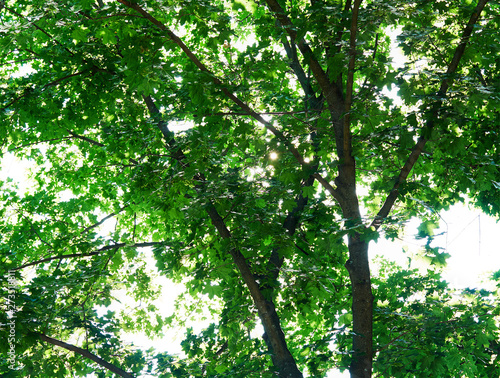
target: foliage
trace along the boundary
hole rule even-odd
[[[498,292],[452,292],[435,272],[424,275],[389,266],[373,279],[373,301],[367,244],[381,235],[393,239],[411,216],[422,217],[421,237],[429,236],[434,226],[427,209],[438,211],[467,198],[490,215],[500,216],[500,141],[499,4],[485,1],[339,1],[165,0],[157,1],[23,0],[3,2],[0,8],[0,137],[3,157],[11,154],[30,162],[30,188],[22,191],[11,179],[0,183],[0,254],[3,276],[15,276],[16,356],[23,369],[13,373],[5,356],[0,361],[2,373],[36,377],[40,370],[57,377],[114,374],[106,366],[52,342],[52,338],[70,343],[133,375],[152,374],[159,377],[224,376],[324,376],[332,367],[349,368],[353,377],[371,377],[372,356],[375,376],[416,377],[431,369],[439,376],[498,376]],[[183,323],[185,311],[196,311],[196,306],[205,308],[216,320],[198,335],[188,328],[181,357],[138,349],[122,341],[123,330],[159,336],[165,328]],[[164,313],[152,304],[162,289],[154,284],[156,273],[187,287],[174,314]],[[128,312],[101,311],[115,301],[118,291],[125,292],[132,304]],[[406,62],[399,66],[390,56],[394,48],[390,32],[395,29]],[[8,308],[11,285],[2,283],[2,307]],[[266,332],[263,338],[252,338],[260,319]],[[446,256],[435,254],[432,261],[443,264]],[[4,310],[0,322],[5,325],[10,319]],[[3,357],[10,345],[1,344]]]
[[[377,377],[417,377],[426,375],[429,370],[437,376],[479,376],[483,377],[495,376],[500,373],[500,366],[498,362],[498,293],[485,290],[469,289],[462,291],[451,290],[436,271],[430,271],[424,275],[418,274],[418,270],[408,270],[398,271],[386,263],[379,281],[375,283],[378,301],[375,317],[376,328],[374,341],[378,350],[374,368]]]

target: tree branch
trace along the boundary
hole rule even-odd
[[[311,68],[314,76],[324,94],[333,117],[340,118],[343,112],[341,104],[343,103],[343,97],[342,92],[338,86],[334,83],[331,83],[326,73],[321,66],[304,38],[297,40],[297,29],[285,13],[283,9],[277,0],[265,0],[269,8],[273,13],[275,17],[283,27],[290,37],[291,37],[292,43],[296,43],[299,49]]]
[[[143,243],[137,243],[132,245],[128,245],[125,243],[120,243],[103,247],[95,251],[87,253],[77,253],[69,254],[54,256],[35,261],[33,262],[27,263],[15,268],[12,268],[13,271],[21,270],[28,267],[37,265],[43,263],[56,260],[60,260],[68,258],[73,258],[88,257],[100,254],[105,251],[125,247],[137,248],[144,247],[150,247],[162,244],[162,242],[145,242]]]
[[[71,130],[70,129],[66,129],[67,132],[73,137],[97,146],[101,147],[105,147],[105,145],[104,144],[92,139],[85,136],[80,135],[75,133]],[[136,160],[132,158],[128,158],[129,161],[136,165],[139,165],[139,162]]]
[[[99,142],[92,139],[75,133],[69,129],[66,129],[67,132],[72,136],[77,139],[79,139],[90,143],[91,144],[101,147],[105,147],[105,145]]]
[[[137,11],[160,29],[166,33],[170,40],[179,46],[188,57],[201,71],[206,73],[212,77],[214,83],[219,86],[221,90],[226,96],[243,110],[264,126],[268,130],[281,142],[282,142],[302,166],[307,167],[308,165],[302,156],[285,135],[269,122],[264,119],[260,114],[256,112],[248,105],[231,92],[224,83],[211,72],[195,55],[183,42],[179,37],[172,32],[169,28],[146,11],[137,4],[124,0],[115,0],[126,6]]]
[[[128,207],[128,205],[126,205],[119,209],[117,213],[114,213],[114,212],[101,219],[101,220],[94,224],[85,228],[82,232],[82,234],[86,233],[95,228],[101,225],[107,220],[115,216],[120,213]]]
[[[345,112],[343,120],[343,144],[341,152],[339,150],[339,146],[336,147],[339,153],[339,157],[343,157],[344,161],[354,163],[352,155],[352,146],[350,124],[350,114],[352,106],[353,93],[354,77],[356,57],[356,33],[357,35],[359,8],[362,0],[355,0],[353,5],[351,21],[350,36],[350,52],[349,50],[350,57],[348,67],[348,71],[346,87],[345,104]]]
[[[38,336],[39,339],[48,343],[62,348],[73,352],[91,360],[95,362],[102,367],[103,367],[113,373],[125,378],[134,378],[134,376],[130,374],[118,367],[106,361],[94,354],[86,350],[71,344],[66,343],[62,341],[49,337],[44,334],[33,332],[34,335]]]
[[[91,70],[86,70],[80,71],[63,77],[55,80],[43,86],[42,89],[44,89],[48,87],[57,85],[58,84],[63,81],[72,77],[79,76]],[[21,99],[29,95],[29,93],[26,89],[23,94],[15,98],[9,103],[0,109],[0,110],[4,110],[8,108],[15,103]]]
[[[400,185],[405,182],[411,170],[417,161],[422,152],[435,124],[436,119],[439,117],[439,110],[446,95],[446,93],[453,81],[453,75],[457,69],[473,30],[474,26],[478,21],[482,11],[489,0],[480,0],[477,5],[464,30],[459,44],[455,50],[454,55],[448,67],[437,94],[439,98],[434,104],[428,117],[426,124],[422,133],[404,165],[391,191],[387,197],[383,205],[372,222],[371,227],[378,229],[391,210],[399,194]]]
[[[47,36],[53,43],[58,45],[65,50],[72,56],[74,56],[74,53],[58,41],[49,33],[45,30],[33,22],[32,22],[28,20],[27,21],[37,29]],[[5,7],[6,10],[17,16],[22,19],[26,19],[26,17],[12,9],[13,8]]]
[[[300,378],[303,376],[298,369],[293,357],[288,349],[280,321],[273,302],[265,298],[258,283],[255,278],[246,259],[237,247],[233,247],[228,251],[239,271],[242,278],[245,283],[256,306],[266,334],[274,365],[278,368],[280,377],[293,377]],[[161,119],[159,110],[150,96],[144,97],[148,108],[154,119],[158,122],[158,126],[163,134],[169,148],[177,148],[177,143],[173,134],[168,128],[168,125]],[[232,236],[223,219],[212,202],[207,200],[206,210],[212,223],[222,238],[227,240],[231,240]],[[206,182],[202,174],[199,174],[193,178],[196,182],[195,188],[199,193],[204,191]],[[173,158],[178,160],[184,167],[188,167],[189,163],[184,162],[186,157],[180,148],[174,153]]]
[[[243,111],[247,113],[260,123],[276,137],[279,141],[283,143],[296,159],[300,165],[307,169],[311,166],[305,162],[304,158],[283,133],[273,126],[271,122],[266,121],[261,115],[252,109],[229,90],[220,79],[215,76],[194,54],[182,41],[179,37],[172,32],[169,28],[146,11],[137,4],[124,0],[115,0],[126,6],[137,11],[160,29],[165,32],[172,42],[178,45],[194,64],[202,71],[210,75],[216,85],[221,86],[221,91],[231,100],[240,107]],[[160,119],[158,125],[163,134],[167,139],[167,144],[172,137],[172,133],[168,129],[164,130],[164,122]],[[158,109],[151,109],[147,99],[151,96],[143,96],[153,116],[157,117],[160,113]],[[319,68],[323,74],[324,78],[328,81],[325,74],[319,65]],[[312,57],[312,52],[308,46],[310,52]],[[326,183],[326,180],[321,181]],[[327,87],[330,87],[328,83]]]
[[[315,109],[318,107],[316,95],[310,83],[310,81],[307,77],[298,58],[296,47],[295,43],[289,44],[285,36],[282,40],[283,45],[288,58],[290,59],[290,66],[294,72],[303,90],[307,100],[311,109]]]

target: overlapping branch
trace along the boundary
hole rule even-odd
[[[276,18],[291,38],[292,42],[296,44],[309,65],[314,76],[324,94],[330,109],[330,110],[334,110],[333,114],[338,114],[339,104],[343,104],[342,94],[340,88],[335,84],[330,82],[327,75],[304,38],[298,39],[297,30],[295,26],[289,18],[277,0],[265,0],[269,8],[274,14]]]

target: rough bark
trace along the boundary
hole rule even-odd
[[[372,342],[373,326],[373,294],[372,294],[368,254],[368,243],[362,240],[360,234],[356,234],[349,237],[349,259],[345,265],[349,273],[351,283],[352,295],[353,335],[353,353],[350,368],[351,378],[367,378],[371,377],[373,352]]]

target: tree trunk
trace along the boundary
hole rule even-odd
[[[372,365],[373,349],[372,345],[373,315],[373,296],[371,288],[371,284],[368,254],[368,243],[362,240],[360,234],[355,234],[349,237],[349,259],[345,265],[349,273],[352,289],[353,338],[353,354],[350,369],[351,378],[370,378],[372,374]]]

